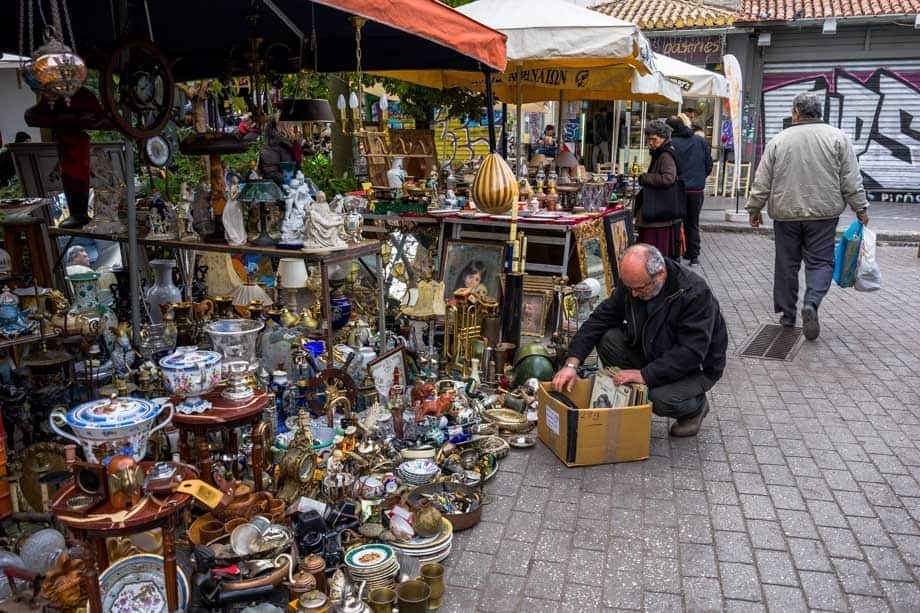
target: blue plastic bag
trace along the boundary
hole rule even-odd
[[[835,263],[833,279],[841,288],[853,287],[859,261],[860,250],[863,234],[863,225],[858,221],[854,221],[843,234],[836,247],[835,254]]]

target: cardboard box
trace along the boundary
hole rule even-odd
[[[538,404],[538,432],[540,440],[548,447],[568,466],[583,466],[648,459],[649,455],[651,427],[651,404],[617,408],[570,408],[549,395],[552,383],[547,382],[542,384],[537,394]],[[577,407],[588,407],[590,400],[592,379],[578,379],[570,393],[563,392]]]

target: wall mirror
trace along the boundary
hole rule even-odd
[[[581,276],[582,280],[590,278],[597,280],[600,285],[600,299],[606,299],[612,290],[613,283],[607,244],[602,219],[597,219],[574,226],[573,231]]]

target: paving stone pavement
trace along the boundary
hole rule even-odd
[[[512,451],[487,489],[482,524],[456,536],[447,567],[446,612],[499,611],[782,611],[920,611],[920,394],[920,262],[913,247],[879,247],[884,289],[868,294],[833,287],[820,310],[822,332],[818,341],[804,345],[791,363],[737,358],[733,353],[760,323],[772,321],[773,246],[770,238],[751,234],[705,233],[701,270],[720,300],[730,333],[730,358],[724,377],[711,392],[712,409],[698,438],[668,439],[666,419],[654,418],[650,458],[643,462],[568,469],[541,444],[529,451]]]

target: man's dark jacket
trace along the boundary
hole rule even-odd
[[[648,387],[655,387],[675,382],[699,371],[714,381],[720,378],[725,366],[728,340],[726,326],[717,300],[703,279],[680,264],[667,260],[667,278],[661,293],[662,300],[649,312],[642,330],[636,331],[636,305],[638,301],[622,283],[618,283],[612,296],[601,303],[581,327],[569,345],[568,355],[583,361],[608,330],[615,328],[625,329],[627,339],[638,339],[647,364],[640,370]]]
[[[706,179],[712,171],[713,167],[709,144],[700,136],[693,134],[689,128],[683,126],[672,133],[671,142],[676,151],[679,169],[679,177],[684,183],[685,189],[698,190],[704,189]]]

